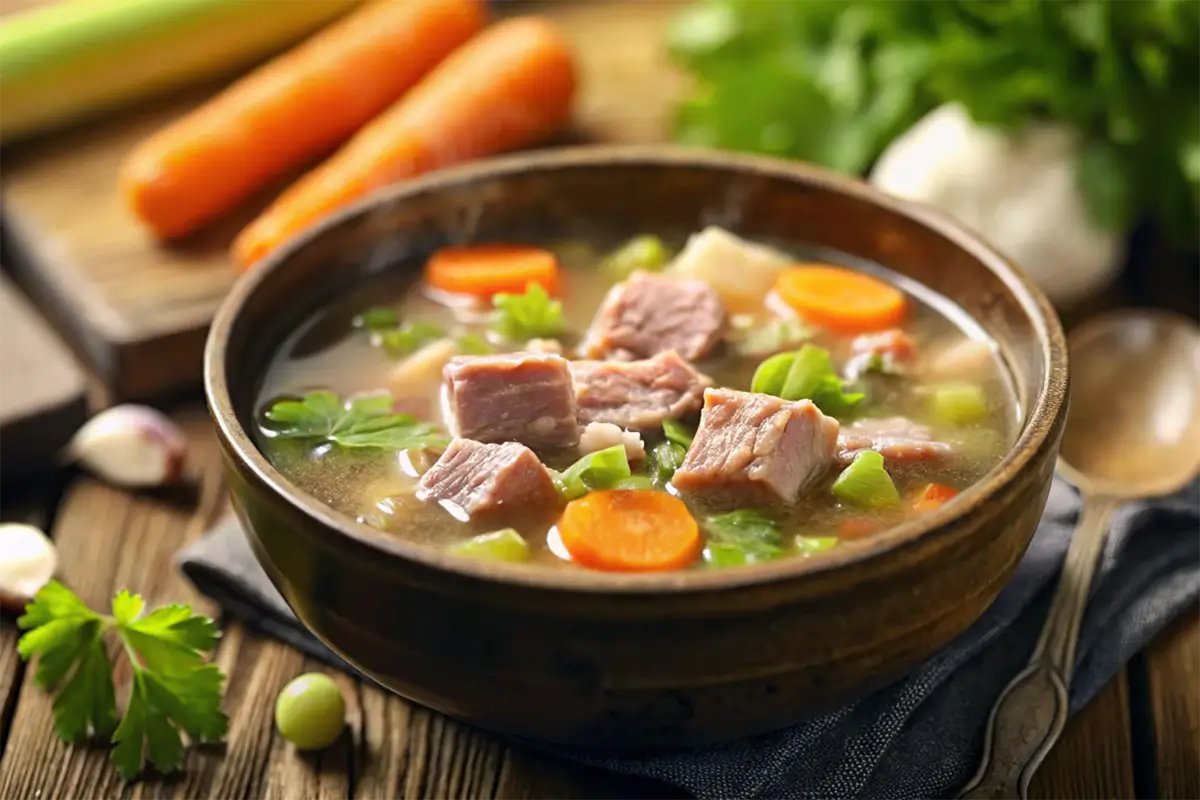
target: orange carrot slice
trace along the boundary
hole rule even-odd
[[[497,293],[524,293],[530,283],[538,284],[553,296],[558,288],[558,260],[552,252],[539,248],[499,244],[442,248],[426,262],[425,281],[432,287],[446,292],[490,297]]]
[[[379,187],[456,163],[534,144],[561,129],[569,121],[576,82],[575,63],[563,37],[551,21],[537,17],[520,17],[496,23],[454,52],[408,94],[369,124],[324,163],[300,179],[240,234],[233,244],[233,258],[242,269],[248,268],[285,240],[339,208]]]
[[[847,268],[825,265],[806,265],[787,269],[776,278],[775,291],[784,301],[807,320],[832,329],[849,333],[880,330],[897,325],[902,321],[906,310],[906,300],[902,291],[876,278]]]
[[[958,491],[948,486],[931,483],[919,490],[914,496],[912,502],[912,509],[918,514],[928,513],[937,509],[957,495]]]
[[[845,540],[856,540],[870,537],[882,530],[884,526],[878,520],[862,517],[853,517],[842,522],[839,528],[838,537]]]
[[[383,0],[367,5],[232,84],[227,89],[137,146],[122,164],[118,184],[129,207],[159,238],[182,236],[220,216],[280,176],[339,145],[405,93],[445,57],[481,30],[486,22],[486,4],[477,0]]]
[[[616,490],[591,493],[568,504],[558,524],[562,542],[574,561],[583,566],[610,571],[665,571],[681,569],[695,561],[701,551],[701,540],[697,524],[682,501],[668,494],[652,490]]]

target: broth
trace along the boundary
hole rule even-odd
[[[522,352],[528,343],[496,341],[486,304],[430,290],[414,265],[405,265],[352,295],[339,299],[304,325],[282,346],[266,374],[259,399],[259,446],[278,469],[304,491],[337,510],[386,533],[430,547],[449,547],[496,528],[514,528],[527,543],[530,562],[576,569],[556,527],[563,505],[538,506],[521,513],[507,512],[502,523],[465,519],[461,509],[418,497],[419,478],[437,459],[441,449],[346,448],[319,438],[283,438],[264,414],[276,401],[328,389],[341,397],[390,389],[396,410],[445,429],[442,367],[447,355],[475,349],[490,335],[492,348],[506,352]],[[756,495],[752,500],[723,493],[681,493],[668,484],[656,488],[681,498],[711,544],[714,528],[705,521],[741,507],[769,517],[779,533],[777,550],[750,552],[747,563],[787,555],[815,557],[839,541],[870,536],[927,508],[917,498],[930,484],[960,492],[994,467],[1010,446],[1020,415],[1005,368],[980,327],[952,303],[923,286],[879,267],[828,252],[791,252],[797,263],[840,264],[902,289],[906,306],[902,327],[917,354],[900,366],[889,353],[873,360],[857,358],[871,370],[843,386],[866,394],[856,407],[835,415],[845,433],[854,420],[901,418],[926,427],[947,452],[937,458],[908,462],[885,457],[885,466],[900,500],[881,507],[864,507],[839,498],[831,489],[843,468],[834,464],[807,483],[795,503]],[[760,303],[728,311],[721,345],[711,354],[693,360],[694,368],[712,379],[713,386],[749,391],[758,367],[779,346],[754,348],[777,332],[805,333],[782,351],[808,344],[825,349],[840,373],[855,359],[852,349],[857,333],[841,333],[798,316],[773,291]],[[576,241],[547,246],[559,262],[558,286],[565,332],[558,338],[570,359],[615,282],[604,262],[607,252]],[[369,307],[385,307],[413,330],[425,327],[446,333],[399,357],[380,344],[381,335],[355,326],[355,317]],[[986,401],[976,419],[948,421],[932,398],[952,384]],[[540,461],[553,470],[563,471],[581,456],[576,448],[535,448]],[[695,569],[719,564],[712,547],[694,561]],[[642,434],[648,453],[662,435]],[[683,418],[693,428],[698,413]],[[406,370],[406,378],[394,379],[395,370]]]

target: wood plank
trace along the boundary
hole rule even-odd
[[[151,607],[168,602],[186,602],[211,614],[211,607],[169,563],[177,549],[206,530],[223,499],[220,461],[206,415],[198,408],[179,416],[191,443],[187,468],[199,489],[194,497],[157,494],[134,495],[107,487],[93,478],[81,477],[68,490],[52,529],[59,552],[61,579],[92,607],[107,608],[114,593],[123,587],[142,594]],[[19,687],[9,740],[0,761],[0,797],[122,797],[129,791],[108,763],[106,746],[84,747],[61,743],[53,732],[50,697],[35,686],[27,670]],[[176,780],[148,780],[138,791],[154,795],[169,794]],[[117,669],[117,680],[127,685],[129,670]],[[207,754],[194,752],[188,766],[202,762]]]
[[[157,396],[200,383],[201,355],[208,323],[236,277],[225,251],[236,231],[267,201],[272,189],[207,230],[171,246],[156,244],[124,207],[115,184],[121,159],[140,139],[199,104],[216,90],[211,86],[177,93],[173,98],[20,145],[5,153],[4,215],[14,254],[14,266],[108,387],[120,398]],[[679,6],[679,0],[644,3],[594,2],[543,2],[500,4],[503,14],[537,11],[557,19],[578,54],[582,89],[577,104],[576,125],[585,137],[613,141],[657,141],[665,138],[667,112],[681,79],[668,68],[661,33],[667,17]]]
[[[1131,798],[1135,795],[1126,674],[1124,668],[1091,702],[1069,721],[1061,738],[1036,774],[1030,787],[1030,798]]]
[[[1145,652],[1146,676],[1153,732],[1158,797],[1183,800],[1200,797],[1200,621],[1194,611],[1185,615],[1161,633]]]

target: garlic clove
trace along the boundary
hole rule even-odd
[[[68,461],[76,462],[109,483],[128,488],[143,488],[175,483],[181,478],[187,449],[187,440],[181,429],[161,412],[146,406],[127,404],[107,409],[94,416],[78,430],[66,448]]]
[[[20,611],[53,576],[58,566],[57,552],[51,540],[39,529],[30,525],[14,523],[0,524],[0,606]]]

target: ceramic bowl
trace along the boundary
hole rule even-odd
[[[206,394],[227,462],[231,494],[256,556],[301,621],[322,641],[375,681],[409,699],[485,728],[553,742],[612,746],[683,745],[738,737],[783,726],[801,714],[831,706],[895,678],[938,650],[975,621],[1009,580],[1034,531],[1048,495],[1067,406],[1067,362],[1062,329],[1050,305],[1027,278],[978,237],[935,213],[883,196],[864,184],[796,163],[675,148],[584,147],[517,155],[443,172],[382,191],[310,229],[269,256],[235,286],[214,320],[206,352]],[[533,236],[557,239],[603,232],[691,232],[706,224],[720,224],[750,238],[831,248],[881,264],[927,284],[968,311],[999,344],[1022,410],[1017,442],[998,467],[939,511],[813,559],[796,558],[735,570],[626,575],[468,561],[379,533],[305,495],[271,466],[248,435],[260,382],[274,350],[303,319],[343,292],[440,245]]]

